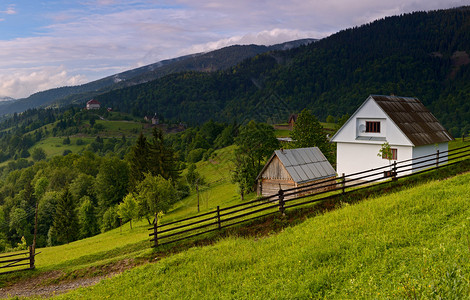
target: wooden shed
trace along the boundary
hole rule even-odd
[[[323,181],[327,179],[336,177],[336,172],[318,147],[313,147],[309,148],[287,149],[276,150],[266,164],[257,177],[258,186],[257,187],[257,192],[259,196],[267,196],[277,194],[280,188],[287,189]],[[334,186],[322,188],[320,184],[316,191],[321,190],[334,188]],[[327,185],[334,182],[328,182],[322,185]]]

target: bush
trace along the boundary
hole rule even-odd
[[[38,161],[46,159],[46,154],[43,148],[37,147],[39,148],[35,148],[32,153],[32,157],[34,161]]]
[[[77,139],[76,141],[76,145],[83,145],[86,143],[81,139]]]
[[[101,232],[103,232],[116,228],[120,225],[119,216],[117,212],[117,205],[111,207],[104,213],[101,226]]]
[[[206,150],[202,148],[199,148],[192,150],[188,153],[187,158],[187,162],[195,163],[199,161],[203,158],[203,156],[206,151]]]

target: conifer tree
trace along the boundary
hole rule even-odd
[[[146,137],[141,132],[136,142],[135,146],[132,147],[127,157],[129,164],[129,170],[130,190],[134,191],[139,182],[143,180],[144,176],[144,173],[148,171],[149,165],[149,146]]]
[[[153,128],[152,139],[149,145],[149,170],[151,174],[155,176],[160,175],[166,179],[171,179],[174,183],[180,176],[180,172],[179,165],[175,156],[173,149],[165,144],[164,137],[163,133],[161,129]]]
[[[75,210],[75,206],[72,194],[67,187],[59,199],[57,203],[53,224],[55,234],[58,242],[67,243],[74,241],[78,235],[78,219]]]

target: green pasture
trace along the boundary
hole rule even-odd
[[[34,146],[30,150],[31,153],[34,149],[34,148],[39,147],[43,149],[46,153],[47,158],[63,154],[64,150],[69,150],[75,153],[80,152],[84,150],[86,146],[95,140],[95,138],[89,137],[69,137],[70,141],[70,144],[63,144],[65,137],[49,137],[40,141]],[[77,145],[77,140],[80,139],[84,142],[82,145]]]
[[[241,200],[237,185],[231,182],[230,172],[233,167],[231,160],[233,156],[234,146],[231,146],[215,151],[211,158],[206,161],[201,161],[196,164],[197,170],[204,178],[207,184],[200,187],[200,212],[202,213],[207,211],[214,210],[217,206],[224,207],[240,203]],[[172,209],[162,218],[162,223],[173,221],[197,214],[197,195],[195,191],[192,191],[191,195],[176,203]],[[245,200],[250,200],[255,198],[255,192],[245,196]],[[186,174],[183,171],[183,176]]]
[[[439,299],[466,299],[470,293],[470,255],[469,240],[470,190],[468,186],[470,174],[466,173],[446,180],[432,181],[417,187],[366,200],[353,205],[343,204],[342,208],[311,218],[296,226],[286,228],[279,233],[264,237],[245,238],[233,237],[224,238],[212,246],[196,247],[163,259],[155,263],[132,269],[89,288],[82,288],[58,297],[65,299],[145,298],[172,299],[384,299]]]
[[[366,201],[355,205],[346,205],[337,211],[323,215],[310,219],[304,224],[286,229],[281,234],[257,239],[227,238],[213,246],[202,248],[194,248],[150,265],[127,272],[88,291],[80,290],[66,297],[102,298],[114,294],[108,290],[114,284],[117,292],[126,289],[133,291],[156,285],[163,288],[158,291],[150,291],[150,298],[187,298],[191,288],[201,291],[188,298],[203,298],[209,295],[219,298],[243,298],[253,292],[254,298],[291,298],[287,290],[299,288],[293,298],[345,298],[368,298],[382,288],[386,291],[377,298],[403,297],[404,292],[395,295],[392,287],[397,287],[406,274],[418,283],[424,294],[430,292],[422,285],[451,270],[445,268],[454,257],[447,252],[443,254],[434,248],[437,242],[445,243],[447,249],[463,251],[457,243],[449,249],[448,244],[456,241],[455,235],[441,241],[436,238],[445,233],[443,226],[433,227],[420,221],[432,223],[434,219],[448,222],[438,214],[449,216],[448,230],[461,230],[454,227],[463,222],[461,215],[468,211],[468,181],[470,175],[466,174],[444,181],[434,181],[423,186]],[[133,223],[133,230],[128,224],[100,235],[60,246],[38,249],[42,253],[37,256],[37,270],[20,276],[34,276],[46,271],[59,270],[69,273],[134,258],[145,260],[152,256],[148,234],[148,222],[145,220]],[[230,179],[231,161],[234,145],[214,152],[210,159],[197,163],[197,171],[204,176],[209,185],[201,187],[200,200],[201,212],[212,210],[218,205],[224,208],[241,202],[237,187]],[[197,214],[197,194],[192,190],[191,195],[177,203],[161,220],[165,223]],[[420,278],[414,265],[422,266],[415,251],[422,246],[431,249],[441,261],[430,272],[436,272],[431,279],[426,272]],[[59,155],[76,143],[72,137],[70,145],[62,145],[63,138],[49,138],[43,147],[49,156],[54,148],[65,147],[58,151]],[[353,289],[369,283],[367,278],[377,271],[381,280],[373,278],[372,284],[364,289],[364,295]],[[297,272],[290,265],[298,260],[314,269],[318,269],[318,276],[302,266]],[[392,283],[387,285],[380,281],[395,274],[386,267],[390,262],[391,268],[398,268]],[[433,237],[429,241],[413,233],[409,239],[402,233],[409,233],[413,227],[427,237]],[[373,225],[370,232],[354,220],[362,220]],[[457,140],[448,146],[453,149],[470,143]],[[386,233],[387,226],[380,224],[380,218],[393,229],[401,232]],[[293,244],[305,244],[312,256]],[[254,284],[247,280],[252,277],[261,287],[257,292]],[[400,255],[410,254],[410,260],[399,261]],[[277,263],[271,267],[262,253]],[[367,259],[377,260],[379,266],[373,267]],[[281,271],[287,273],[285,283],[275,277],[284,277]],[[167,273],[175,278],[174,283],[162,274]],[[5,284],[11,277],[3,277],[0,284]],[[244,199],[251,200],[256,196],[253,192]],[[432,210],[432,201],[443,205],[436,205],[436,211]],[[349,249],[355,258],[348,262]],[[403,222],[405,227],[400,227],[394,217]],[[449,282],[432,282],[445,287]],[[216,291],[217,284],[223,287],[224,291]],[[207,255],[214,258],[210,262],[203,257]],[[462,213],[453,208],[462,205]],[[203,276],[201,283],[193,276]],[[216,278],[219,272],[226,280]],[[88,143],[94,138],[81,138]],[[455,272],[461,272],[460,262]],[[272,292],[268,289],[278,289],[279,293]],[[256,271],[249,269],[252,262]],[[177,285],[187,283],[187,288]],[[233,291],[233,297],[229,295],[227,291]],[[132,281],[129,276],[135,277],[137,281]],[[137,292],[138,297],[147,297]],[[453,199],[457,199],[455,204],[450,203]],[[299,241],[292,241],[294,235]],[[129,287],[131,281],[136,287]],[[350,278],[354,284],[348,285]],[[188,268],[178,266],[187,264]],[[470,249],[466,254],[470,258]],[[369,210],[363,217],[359,216]],[[129,295],[123,292],[122,297]]]
[[[118,121],[100,120],[96,120],[96,124],[102,125],[105,128],[101,132],[106,136],[119,137],[123,135],[129,136],[127,135],[136,135],[140,133],[140,131],[144,130],[144,123],[139,122],[127,121]]]

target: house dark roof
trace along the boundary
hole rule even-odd
[[[100,104],[100,102],[94,99],[90,100],[86,103],[89,104]]]
[[[276,150],[263,169],[258,176],[257,179],[259,179],[274,157],[277,156],[286,169],[289,174],[296,183],[303,183],[328,177],[335,176],[336,172],[318,147],[313,147],[309,148],[300,148],[294,149]]]
[[[419,146],[431,144],[447,142],[453,140],[453,138],[450,134],[440,123],[434,116],[417,98],[393,96],[371,95],[374,100],[415,146]]]
[[[298,114],[291,114],[289,118],[288,124],[289,123],[294,122],[294,124],[297,120],[298,116]]]

